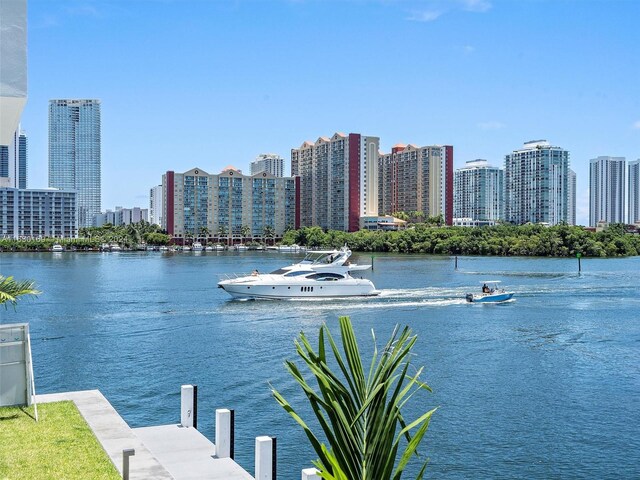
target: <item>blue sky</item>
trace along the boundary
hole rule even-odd
[[[588,160],[600,155],[624,156],[631,161],[640,157],[640,2],[629,0],[509,0],[99,0],[28,0],[29,99],[21,122],[29,137],[30,188],[47,186],[47,100],[55,98],[97,98],[102,101],[103,207],[147,205],[149,187],[160,183],[165,170],[184,171],[195,166],[215,174],[230,163],[248,173],[249,162],[260,153],[275,152],[285,157],[288,171],[291,148],[337,131],[379,136],[383,152],[396,143],[454,144],[455,168],[477,157],[502,166],[504,155],[533,139],[545,139],[570,151],[578,185],[578,223],[588,223]]]

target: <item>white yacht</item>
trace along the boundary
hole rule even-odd
[[[51,249],[52,252],[62,252],[64,251],[64,247],[61,245],[57,243],[55,245],[54,243]]]
[[[293,245],[279,245],[276,249],[280,252],[293,252],[295,253],[307,251],[305,250],[307,249],[296,244],[291,244]]]
[[[237,298],[253,299],[258,298],[277,299],[332,297],[374,296],[380,293],[369,279],[353,278],[350,272],[366,270],[371,266],[351,264],[348,260],[352,252],[345,246],[339,250],[309,252],[301,262],[279,269],[267,274],[259,273],[256,269],[252,274],[233,278],[229,278],[218,283],[218,287]]]
[[[195,251],[202,251],[203,249],[203,245],[199,242],[194,242],[192,245],[192,250]]]

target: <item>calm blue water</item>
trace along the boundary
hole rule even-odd
[[[576,259],[460,258],[457,272],[450,257],[376,255],[374,272],[364,272],[384,293],[378,298],[333,301],[237,302],[215,286],[220,273],[275,269],[300,257],[278,253],[170,254],[128,253],[0,254],[0,274],[34,279],[44,293],[36,300],[22,300],[16,311],[0,309],[1,323],[30,321],[37,391],[41,393],[99,388],[132,427],[179,422],[179,385],[191,382],[199,385],[199,429],[212,439],[215,407],[236,409],[236,459],[252,473],[254,436],[268,434],[278,436],[280,479],[299,479],[301,469],[309,467],[314,456],[301,431],[271,397],[269,383],[277,387],[296,405],[305,405],[296,386],[283,369],[283,359],[295,359],[293,340],[301,330],[314,339],[323,321],[337,334],[337,315],[351,315],[365,355],[371,352],[371,328],[383,344],[396,324],[408,324],[418,335],[414,364],[427,366],[425,379],[435,391],[411,405],[408,418],[439,405],[421,450],[430,459],[429,478],[640,478],[640,258],[583,261],[583,273],[578,276]],[[463,294],[485,279],[499,279],[518,293],[516,302],[499,305],[466,305]],[[369,264],[369,255],[354,259]]]

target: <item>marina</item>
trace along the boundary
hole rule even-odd
[[[306,401],[284,369],[283,360],[296,358],[293,341],[301,330],[313,339],[324,322],[335,332],[338,315],[350,315],[364,356],[372,354],[371,331],[384,340],[396,324],[409,325],[418,336],[413,364],[426,367],[424,379],[434,392],[421,398],[421,405],[409,406],[408,415],[438,406],[421,450],[431,459],[427,471],[431,478],[610,478],[612,472],[624,472],[628,478],[640,476],[640,468],[628,452],[640,449],[640,416],[636,404],[640,374],[638,367],[640,258],[582,259],[582,271],[579,275],[575,259],[504,257],[459,257],[456,271],[453,257],[375,254],[375,269],[362,272],[381,292],[379,296],[347,299],[298,299],[286,302],[236,302],[216,284],[232,272],[272,271],[303,259],[301,254],[257,252],[125,252],[113,253],[2,253],[3,273],[34,279],[42,294],[1,312],[1,323],[30,322],[36,390],[38,394],[99,389],[132,428],[176,423],[180,384],[194,383],[204,392],[199,402],[200,412],[212,412],[220,406],[236,410],[236,462],[251,472],[256,431],[278,437],[278,478],[293,479],[315,458],[302,431],[271,398],[270,384],[282,391],[299,407]],[[518,301],[472,308],[464,296],[487,278],[503,280]],[[202,414],[200,430],[213,442],[213,415]],[[371,264],[371,254],[353,253],[352,262],[364,265]]]

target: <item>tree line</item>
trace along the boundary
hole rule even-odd
[[[346,243],[353,251],[411,253],[455,255],[535,256],[570,257],[580,254],[587,257],[603,257],[634,256],[640,254],[640,235],[627,233],[623,224],[612,224],[600,232],[587,231],[582,227],[563,224],[550,227],[536,224],[529,224],[520,226],[502,225],[487,227],[437,227],[430,224],[416,224],[407,229],[395,231],[369,231],[363,230],[351,233],[330,230],[325,231],[319,227],[304,227],[298,230],[291,230],[285,233],[282,243],[303,245],[312,248],[339,248]]]
[[[140,244],[159,245],[166,245],[170,243],[172,237],[166,234],[159,226],[143,221],[127,225],[117,226],[107,223],[100,227],[83,227],[79,229],[79,237],[72,239],[53,238],[49,237],[36,239],[0,239],[0,251],[46,251],[51,249],[54,244],[59,244],[67,249],[86,250],[98,250],[104,244],[116,243],[121,246],[128,248],[134,248]]]
[[[371,231],[363,230],[351,233],[332,230],[326,231],[319,227],[307,227],[286,231],[281,242],[286,245],[296,244],[313,248],[339,248],[346,243],[353,251],[436,254],[447,255],[540,256],[571,257],[579,253],[586,257],[601,257],[634,256],[640,254],[640,235],[627,233],[623,224],[612,224],[600,232],[592,232],[581,227],[564,224],[549,227],[535,224],[529,224],[520,226],[502,225],[487,227],[454,227],[440,226],[435,217],[433,223],[417,223],[404,230],[392,231]],[[63,239],[49,238],[22,240],[0,239],[0,251],[47,251],[57,242],[67,249],[86,250],[96,250],[106,243],[116,243],[129,249],[142,244],[155,245],[166,245],[171,243],[171,236],[164,233],[159,226],[144,222],[120,226],[106,224],[100,227],[81,228],[77,239]],[[265,240],[271,237],[269,233],[265,233]],[[207,232],[203,232],[202,237],[207,238]]]

